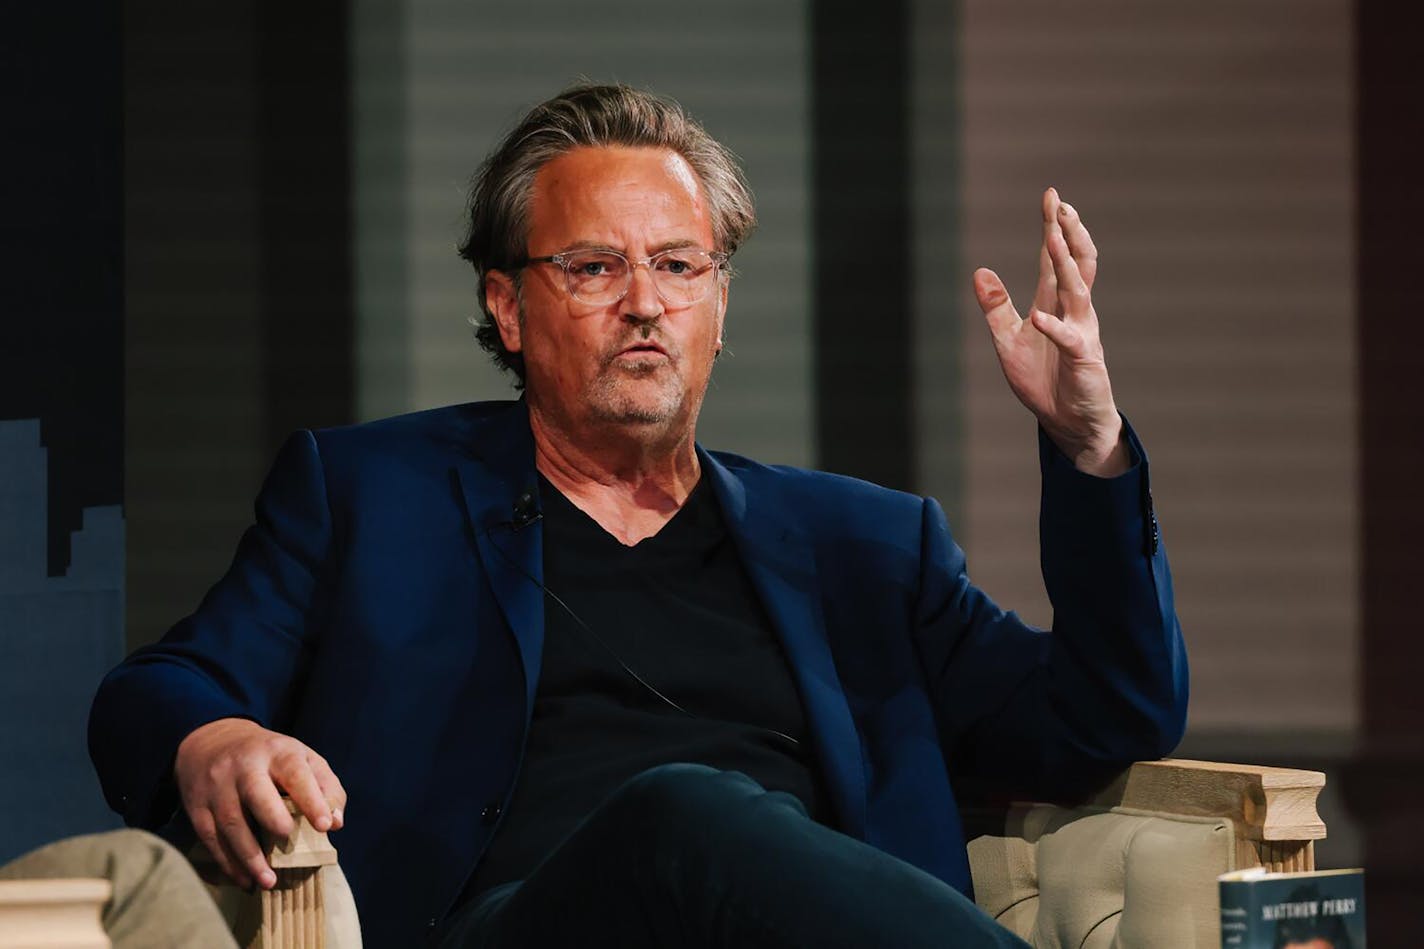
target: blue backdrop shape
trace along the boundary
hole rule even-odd
[[[47,457],[38,420],[0,421],[0,863],[41,844],[73,834],[116,827],[120,823],[104,804],[87,751],[85,737],[88,709],[100,677],[123,657],[124,519],[118,505],[84,508],[81,529],[72,534],[70,566],[64,576],[47,575]]]

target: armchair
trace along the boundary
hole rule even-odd
[[[1001,923],[1039,949],[1064,946],[1085,949],[1113,947],[1219,947],[1220,941],[1218,874],[1258,866],[1274,871],[1314,870],[1314,841],[1325,837],[1325,828],[1316,811],[1316,800],[1325,782],[1322,772],[1173,759],[1136,763],[1091,799],[1072,806],[1022,804],[965,811],[969,855],[978,904]]]
[[[965,810],[968,848],[978,904],[990,915],[1039,949],[1130,947],[1217,947],[1219,943],[1217,875],[1255,865],[1278,871],[1314,869],[1314,841],[1326,836],[1314,804],[1325,782],[1320,772],[1171,759],[1135,764],[1089,800],[1070,806],[1034,803]],[[234,887],[214,887],[214,893],[244,949],[309,949],[320,946],[348,949],[362,945],[355,907],[329,842],[298,814],[298,829],[288,841],[267,841],[279,882],[273,891],[248,895]]]

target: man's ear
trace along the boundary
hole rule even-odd
[[[502,271],[489,270],[485,278],[485,304],[493,318],[505,348],[512,353],[522,351],[521,329],[519,316],[520,306],[517,289],[512,276]]]
[[[717,351],[719,354],[723,343],[725,318],[728,302],[729,281],[722,281],[719,290],[719,296],[716,314],[716,339]]]

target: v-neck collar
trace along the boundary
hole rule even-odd
[[[625,544],[559,489],[540,472],[537,476],[541,502],[548,518],[548,507],[558,505],[569,519],[568,524],[576,527],[582,537],[595,539],[595,546],[612,551],[645,554],[676,544],[681,540],[696,533],[699,526],[696,522],[698,513],[706,506],[716,507],[718,502],[706,477],[701,477],[681,506],[655,533],[632,544]]]

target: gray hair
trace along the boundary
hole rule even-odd
[[[522,355],[506,350],[486,301],[486,280],[490,270],[512,271],[523,265],[526,257],[529,201],[535,177],[544,164],[576,148],[611,146],[665,148],[683,156],[698,177],[710,209],[716,249],[731,256],[756,226],[754,200],[735,155],[715,140],[673,100],[624,85],[579,84],[532,109],[482,164],[473,178],[468,205],[468,231],[457,252],[474,267],[479,278],[479,302],[484,318],[472,317],[477,340],[501,368],[514,372],[517,389],[524,386],[525,369]]]

